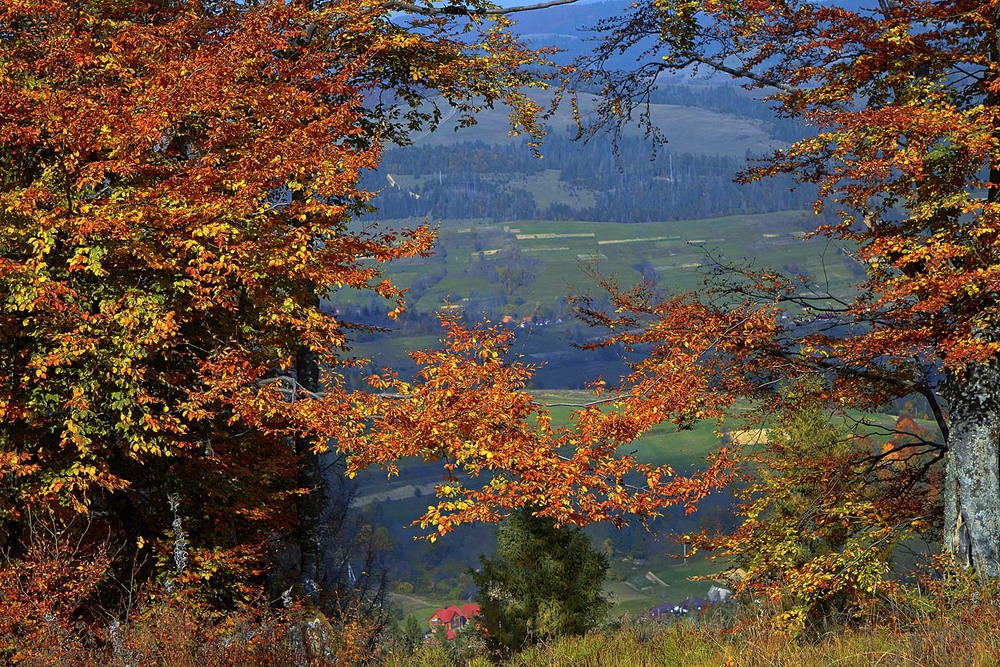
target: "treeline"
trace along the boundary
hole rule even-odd
[[[501,144],[491,144],[481,141],[443,145],[414,145],[389,151],[384,155],[378,174],[412,174],[436,178],[440,175],[457,176],[471,172],[479,174],[522,174],[538,172],[550,167],[548,159],[540,160],[522,145],[509,142]],[[549,135],[544,149],[549,153],[549,140],[563,139],[560,143],[567,143],[566,138]]]
[[[548,207],[545,217],[557,219],[581,219],[616,222],[640,222],[718,217],[728,215],[808,208],[816,197],[812,187],[795,188],[791,177],[783,176],[752,184],[739,184],[734,181],[737,174],[748,167],[747,156],[675,154],[665,150],[651,154],[648,141],[640,137],[628,137],[619,140],[616,151],[612,151],[609,139],[593,140],[582,146],[569,140],[555,141],[548,151],[559,165],[562,180],[572,186],[589,188],[597,198],[593,206],[577,211],[561,203]]]
[[[745,186],[733,180],[749,164],[744,156],[677,154],[664,150],[653,152],[646,138],[624,136],[613,146],[610,137],[596,137],[584,144],[562,133],[551,133],[544,146],[545,159],[536,159],[521,145],[474,142],[443,146],[415,146],[388,152],[379,171],[368,175],[366,186],[383,190],[375,202],[381,218],[431,217],[440,219],[484,218],[496,221],[522,219],[579,219],[614,222],[641,222],[716,217],[726,215],[809,208],[815,197],[814,187],[796,187],[790,176],[781,176]],[[548,197],[535,197],[525,186],[525,179],[539,178],[544,170],[558,170],[559,180]],[[410,185],[393,184],[400,174],[416,177]]]

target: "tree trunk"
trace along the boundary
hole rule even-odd
[[[962,378],[949,378],[947,395],[951,412],[951,425],[946,472],[944,518],[944,546],[962,567],[972,568],[983,577],[1000,576],[1000,441],[1000,364],[994,361],[986,364],[969,365]]]
[[[318,601],[320,574],[320,565],[322,558],[320,529],[325,500],[324,486],[320,465],[320,456],[314,452],[314,438],[299,436],[295,440],[295,449],[299,465],[297,477],[298,488],[309,491],[305,494],[297,496],[296,505],[298,523],[296,537],[300,554],[299,580],[305,593],[314,603]],[[296,353],[296,379],[297,387],[313,394],[321,393],[318,354],[303,346]],[[318,303],[312,283],[306,285],[311,297]],[[295,400],[303,400],[304,396],[296,396]]]

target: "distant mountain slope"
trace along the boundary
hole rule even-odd
[[[594,29],[601,21],[621,16],[628,11],[632,3],[628,1],[612,0],[605,2],[582,2],[539,10],[522,12],[508,16],[518,22],[514,31],[536,46],[549,45],[565,50],[556,60],[566,63],[591,51],[593,41],[598,36]],[[862,13],[879,10],[876,0],[829,0],[812,4],[827,4]],[[631,69],[636,66],[635,55],[626,53],[613,57],[608,64],[610,68]],[[500,3],[506,6],[518,6],[531,4],[530,0],[511,0]]]

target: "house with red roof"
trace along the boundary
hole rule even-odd
[[[457,631],[464,627],[469,621],[480,613],[480,606],[473,603],[466,603],[460,607],[453,605],[443,609],[438,609],[431,618],[429,622],[430,629],[433,633],[438,627],[444,627],[447,639],[453,639]]]

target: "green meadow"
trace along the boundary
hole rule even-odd
[[[437,252],[433,257],[401,260],[393,264],[389,274],[401,287],[413,287],[418,280],[434,274],[437,282],[423,289],[411,306],[425,312],[435,310],[447,300],[459,304],[472,298],[501,298],[510,312],[530,314],[529,309],[540,306],[557,307],[566,295],[594,291],[593,271],[616,275],[624,285],[642,278],[643,270],[655,270],[660,286],[671,291],[691,291],[702,285],[706,273],[718,261],[740,262],[748,258],[763,266],[811,274],[817,288],[846,294],[861,273],[844,251],[824,238],[803,239],[804,233],[816,223],[813,216],[805,212],[789,211],[764,214],[731,216],[714,219],[635,224],[577,221],[513,221],[497,224],[452,220],[441,224]],[[523,270],[517,285],[506,285],[495,276],[497,266],[522,266]],[[337,296],[340,301],[350,302],[352,294],[346,292]]]

